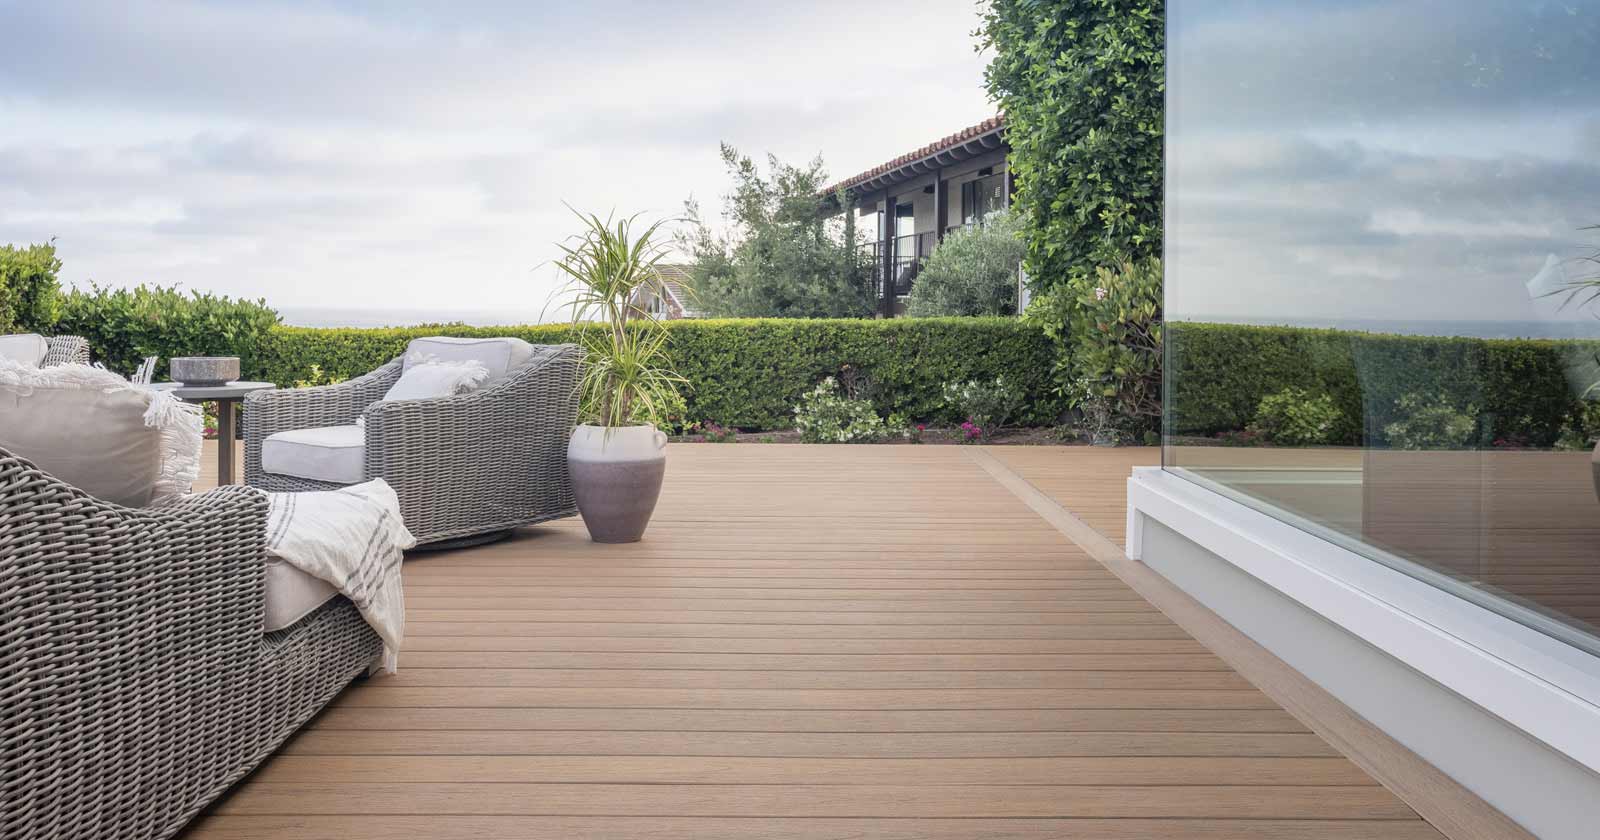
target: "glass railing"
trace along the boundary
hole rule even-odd
[[[1177,1],[1170,3],[1166,261],[1167,366],[1164,466],[1312,532],[1584,649],[1600,649],[1600,401],[1600,197],[1600,1],[1340,4]]]

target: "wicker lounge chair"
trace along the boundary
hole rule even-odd
[[[28,461],[0,449],[0,739],[0,837],[139,840],[172,837],[199,810],[258,764],[381,655],[382,643],[348,600],[339,595],[284,630],[262,634],[267,503],[264,493],[233,485],[151,509],[133,509],[102,502],[40,470]]]
[[[79,336],[67,335],[46,338],[48,350],[41,366],[46,367],[65,364],[90,364],[90,348],[87,340]]]
[[[518,527],[576,514],[565,452],[577,415],[577,380],[582,351],[570,344],[537,346],[531,360],[471,394],[431,399],[382,401],[403,372],[400,357],[368,374],[336,385],[252,393],[245,401],[245,474],[248,485],[274,491],[323,490],[380,477],[396,489],[406,525],[421,544],[437,548],[487,541]],[[263,468],[263,443],[272,435],[287,431],[350,426],[363,419],[364,468],[341,483],[270,472]]]

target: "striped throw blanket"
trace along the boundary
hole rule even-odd
[[[404,633],[404,602],[401,577],[403,552],[417,543],[402,521],[398,499],[393,489],[382,479],[329,491],[270,493],[267,551],[309,575],[329,583],[354,603],[367,623],[379,634],[385,645],[383,669],[394,674]]]

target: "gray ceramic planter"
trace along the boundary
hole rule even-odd
[[[664,475],[666,436],[650,425],[615,428],[581,425],[575,429],[569,442],[568,463],[578,507],[592,539],[600,543],[626,543],[640,541],[657,503]]]

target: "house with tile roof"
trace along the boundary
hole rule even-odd
[[[689,265],[659,264],[656,269],[662,280],[661,289],[640,289],[633,301],[634,308],[658,319],[669,320],[703,317],[696,303],[691,283],[692,278]]]
[[[858,227],[869,232],[869,240],[861,245],[872,256],[880,316],[891,317],[903,313],[904,305],[923,263],[947,233],[978,222],[986,215],[1009,206],[1012,188],[1008,165],[1004,115],[995,116],[832,185],[820,197],[825,216],[856,211],[864,222]],[[846,197],[843,205],[838,197],[842,191]]]

